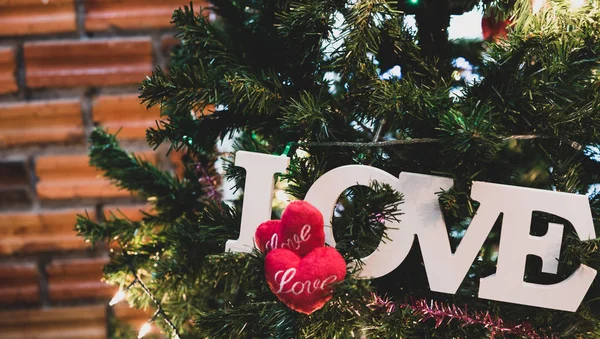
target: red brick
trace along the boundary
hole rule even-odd
[[[31,88],[85,86],[100,86],[134,84],[141,82],[145,76],[151,73],[153,66],[151,40],[147,37],[137,38],[101,39],[93,40],[59,40],[25,43],[24,48],[26,79],[27,86]]]
[[[13,35],[46,34],[64,32],[74,32],[76,28],[76,21],[73,0],[47,0],[43,1],[37,0],[5,0],[0,2],[2,9],[0,12],[0,35],[8,36]]]
[[[0,254],[29,253],[34,253],[48,251],[69,250],[89,248],[89,244],[85,243],[83,238],[78,236],[74,228],[77,214],[85,215],[86,210],[82,209],[69,209],[67,210],[48,210],[40,212],[18,212],[4,213],[0,214]],[[95,215],[92,207],[86,211],[90,217],[94,219]]]
[[[84,131],[79,100],[59,100],[53,101],[24,102],[5,104],[0,104],[0,146],[8,146],[57,142],[83,141]]]
[[[164,28],[171,27],[171,19],[173,11],[178,8],[189,4],[189,1],[175,0],[87,0],[85,4],[86,10],[86,14],[85,29],[91,31],[100,31],[109,29],[113,27],[120,29],[131,29]],[[199,8],[204,2],[198,1],[194,3],[194,8]]]
[[[9,263],[7,264],[0,264],[0,304],[26,304],[39,303],[40,299],[40,293],[38,281],[39,277],[37,267],[35,263]]]
[[[101,177],[101,173],[89,165],[87,155],[53,155],[39,157],[36,162],[36,172],[39,179],[37,186],[37,192],[40,199],[68,199],[98,197],[121,197],[130,195],[128,191],[122,190],[112,185],[109,180]]]
[[[119,287],[111,286],[101,281],[103,275],[102,272],[104,265],[108,263],[108,258],[104,257],[100,258],[64,259],[54,261],[45,268],[48,276],[48,289],[51,302],[87,299],[100,299],[108,302],[117,291]]]
[[[132,195],[129,191],[121,189],[115,186],[107,179],[101,176],[102,172],[92,167],[88,163],[89,159],[87,154],[80,155],[51,155],[38,157],[36,161],[36,173],[39,180],[37,187],[38,197],[43,200],[50,200],[90,198],[127,197]],[[153,163],[157,163],[156,154],[151,152],[142,152],[137,155]]]
[[[14,50],[11,48],[0,48],[0,94],[12,93],[17,91],[18,89],[15,78],[15,59]]]
[[[106,339],[107,330],[106,327],[106,306],[102,305],[91,305],[89,306],[67,307],[60,307],[40,309],[20,310],[15,310],[0,312],[0,331],[2,339],[79,339],[83,338],[90,339]]]
[[[118,136],[121,139],[145,139],[145,132],[148,127],[155,126],[155,121],[160,119],[160,109],[156,107],[149,110],[146,109],[145,105],[142,105],[136,94],[127,94],[123,95],[105,95],[95,98],[93,105],[93,121],[107,128],[110,133],[114,133],[119,131]]]

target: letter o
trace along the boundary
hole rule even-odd
[[[355,185],[361,185],[368,186],[371,181],[377,181],[381,183],[388,184],[393,188],[401,192],[398,178],[378,168],[362,165],[346,165],[334,169],[321,176],[311,187],[307,193],[305,200],[315,206],[323,215],[326,222],[325,229],[325,235],[326,243],[334,247],[336,243],[333,235],[332,220],[335,205],[339,196],[348,188]],[[381,242],[374,252],[362,260],[364,265],[358,277],[367,279],[380,277],[394,270],[404,259],[410,250],[415,237],[405,237],[399,228],[399,223],[385,221],[386,233],[390,240],[384,243]]]

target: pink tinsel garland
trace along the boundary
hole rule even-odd
[[[198,162],[195,167],[196,173],[200,175],[199,181],[205,188],[207,197],[220,202],[222,198],[221,193],[219,192],[217,183],[218,181],[216,177],[211,177],[203,166]]]
[[[368,306],[382,309],[389,313],[393,313],[399,308],[403,308],[411,310],[417,316],[421,322],[431,319],[434,319],[436,323],[435,328],[437,328],[445,321],[450,322],[454,320],[462,323],[462,326],[477,325],[481,325],[490,331],[490,338],[499,335],[511,334],[534,339],[546,339],[555,338],[554,336],[550,337],[536,332],[529,323],[524,323],[516,325],[506,324],[501,318],[493,316],[488,312],[474,312],[470,314],[467,310],[466,304],[463,309],[453,304],[446,304],[432,300],[428,303],[426,299],[418,299],[405,304],[397,304],[386,298],[373,294],[373,300]]]

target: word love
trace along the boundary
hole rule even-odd
[[[302,244],[309,240],[311,236],[311,226],[306,223],[301,230],[300,234],[295,234],[284,242],[279,246],[279,237],[277,233],[274,233],[269,241],[266,242],[265,247],[266,251],[268,251],[279,248],[290,249],[298,250]]]
[[[453,184],[452,179],[442,177],[403,172],[397,177],[375,167],[360,165],[349,165],[336,168],[319,177],[308,191],[305,200],[319,209],[330,226],[336,201],[343,191],[354,185],[368,185],[373,180],[387,184],[404,194],[403,217],[402,222],[386,221],[387,234],[391,241],[381,242],[375,252],[363,259],[364,265],[359,276],[363,278],[376,278],[386,275],[400,265],[407,256],[416,236],[421,251],[428,281],[432,291],[455,294],[497,219],[502,215],[502,224],[496,273],[480,280],[478,297],[487,299],[574,312],[578,307],[598,272],[585,265],[580,265],[570,277],[556,284],[542,285],[523,281],[527,255],[535,255],[542,259],[542,272],[557,274],[564,224],[549,223],[547,233],[542,236],[534,236],[530,234],[532,215],[534,211],[549,213],[571,222],[581,241],[596,238],[589,202],[587,196],[474,181],[470,198],[479,202],[480,206],[455,252],[451,250],[448,234],[436,192],[450,189]],[[246,169],[246,176],[240,234],[238,240],[228,240],[225,250],[239,252],[250,252],[254,246],[253,235],[257,227],[262,221],[270,218],[275,173],[285,173],[290,158],[249,152],[236,152],[235,165]],[[325,240],[331,246],[336,246],[331,227],[325,227]]]
[[[278,294],[283,294],[292,293],[295,295],[299,295],[305,292],[312,295],[317,290],[326,291],[326,287],[334,283],[338,279],[334,274],[326,278],[322,281],[318,278],[313,281],[307,280],[302,282],[298,281],[294,282],[289,289],[286,290],[286,285],[293,280],[296,274],[296,268],[288,268],[290,269],[277,271],[274,277],[278,287],[275,293]]]

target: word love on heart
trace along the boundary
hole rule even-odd
[[[552,214],[570,222],[582,241],[596,238],[590,206],[587,196],[566,193],[473,181],[471,198],[481,204],[454,253],[451,249],[448,234],[436,192],[450,189],[454,182],[449,178],[404,172],[397,177],[375,167],[360,165],[348,165],[336,168],[319,177],[306,194],[305,201],[313,205],[331,222],[336,201],[346,188],[356,185],[368,185],[372,181],[389,184],[394,189],[404,194],[403,217],[401,222],[386,221],[387,234],[391,241],[381,242],[376,251],[361,261],[365,262],[359,277],[370,279],[384,276],[400,265],[407,256],[417,236],[431,291],[453,294],[457,291],[498,217],[503,214],[496,273],[480,279],[478,297],[486,299],[575,312],[596,277],[597,271],[582,264],[565,280],[548,286],[523,281],[527,255],[535,255],[542,259],[542,273],[557,274],[564,224],[549,223],[547,233],[542,236],[530,235],[532,215],[534,211]],[[227,241],[226,251],[250,252],[254,246],[253,236],[258,224],[270,218],[275,173],[285,173],[289,163],[286,157],[240,151],[236,153],[235,165],[246,169],[246,181],[239,239]],[[325,227],[325,240],[328,245],[336,246],[331,227]]]
[[[321,281],[319,278],[313,281],[307,280],[302,282],[298,281],[293,282],[288,290],[288,283],[294,280],[297,270],[296,268],[288,268],[290,269],[277,271],[274,276],[274,280],[278,287],[274,293],[283,294],[292,293],[295,295],[299,295],[305,292],[312,295],[316,291],[325,291],[326,288],[337,281],[337,276],[331,275]]]
[[[307,224],[304,225],[299,234],[293,234],[293,236],[280,244],[279,241],[279,235],[274,232],[270,240],[266,242],[265,247],[267,251],[278,248],[291,249],[297,250],[300,249],[302,243],[305,243],[310,237],[311,226]]]
[[[258,227],[255,232],[255,238],[257,246],[262,252],[267,252],[274,249],[280,248],[292,250],[301,256],[306,254],[315,248],[324,246],[325,242],[324,224],[323,217],[319,210],[307,202],[301,201],[296,201],[287,206],[282,215],[281,220],[271,220],[257,223]]]

